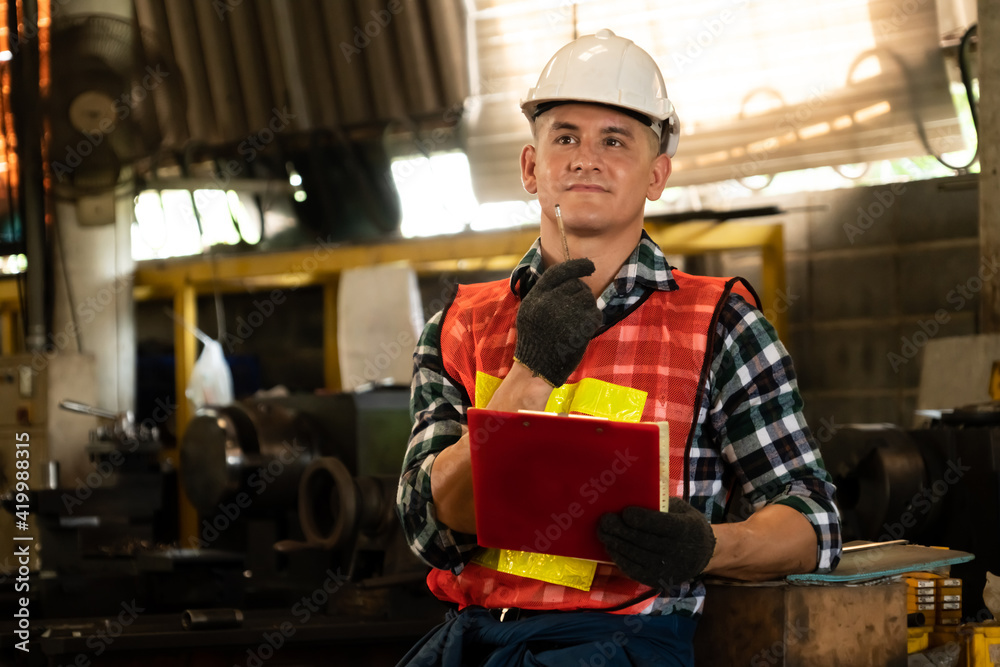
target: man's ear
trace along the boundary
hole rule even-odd
[[[671,158],[665,154],[659,154],[654,160],[651,166],[647,196],[650,201],[655,201],[659,199],[665,187],[667,181],[672,171],[672,165]]]
[[[535,175],[536,157],[536,148],[532,145],[528,144],[523,147],[520,158],[521,176],[523,188],[530,194],[537,194],[537,180]]]

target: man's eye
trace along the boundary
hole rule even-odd
[[[564,145],[569,144],[573,142],[573,138],[567,135],[563,135],[556,138],[556,143]]]
[[[621,140],[613,137],[608,137],[606,140],[606,144],[610,146],[619,147],[624,145]]]

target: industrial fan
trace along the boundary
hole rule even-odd
[[[51,43],[51,81],[47,102],[50,138],[48,152],[53,189],[58,197],[89,201],[91,210],[80,221],[93,224],[113,220],[113,193],[124,168],[154,154],[162,143],[166,118],[157,120],[157,100],[170,99],[175,106],[183,97],[183,87],[177,69],[160,57],[151,36],[141,32],[128,20],[112,16],[97,15],[54,20]]]

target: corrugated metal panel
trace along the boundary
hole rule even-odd
[[[258,0],[250,5],[256,9],[260,39],[260,45],[263,51],[267,74],[272,93],[275,109],[282,110],[290,107],[291,103],[285,76],[284,61],[279,44],[273,10],[270,0]],[[289,120],[291,129],[300,129],[300,118],[293,118]],[[272,113],[272,108],[265,109],[265,115]]]
[[[308,80],[308,76],[302,53],[298,47],[298,36],[295,31],[292,7],[292,0],[275,0],[271,2],[278,43],[282,56],[282,61],[291,110],[297,116],[299,129],[313,129],[315,121],[313,109],[306,91]]]
[[[401,51],[406,57],[401,58],[406,88],[408,109],[413,113],[432,113],[441,109],[440,88],[434,60],[433,40],[422,7],[423,3],[416,0],[401,0],[402,11],[392,18],[392,27],[396,28]]]
[[[369,78],[368,84],[373,94],[377,119],[398,120],[408,115],[401,77],[400,59],[395,53],[393,37],[380,26],[375,17],[379,11],[385,11],[384,3],[377,0],[357,0],[357,9],[358,23],[356,28],[360,30],[362,36],[358,42],[362,44],[360,57],[366,61]]]
[[[245,3],[234,6],[227,21],[229,26],[240,85],[245,103],[246,119],[250,128],[261,128],[267,125],[270,110],[274,105],[268,72],[265,62],[266,56],[259,29],[256,11],[252,5]]]
[[[186,88],[187,127],[172,128],[164,145],[172,149],[184,148],[187,139],[210,146],[235,142],[266,127],[278,112],[292,114],[286,128],[293,131],[340,130],[354,126],[376,126],[420,119],[454,124],[469,87],[466,64],[465,14],[463,0],[192,0],[134,0],[143,24],[168,39]],[[159,100],[165,118],[178,115],[179,100]]]
[[[374,117],[374,108],[368,83],[368,75],[365,60],[355,52],[358,48],[354,42],[356,37],[353,27],[357,25],[352,2],[321,2],[320,7],[322,11],[327,35],[328,56],[334,70],[337,89],[337,102],[344,124],[357,124]]]
[[[298,36],[299,46],[303,55],[303,62],[308,63],[306,91],[310,98],[317,127],[335,127],[339,125],[339,117],[334,92],[335,86],[326,47],[323,22],[319,19],[322,15],[319,5],[323,0],[296,0],[292,5],[294,33]]]
[[[219,14],[215,3],[196,1],[194,4],[213,104],[215,110],[217,127],[224,141],[237,142],[246,136],[248,131],[244,100],[240,88],[229,32]],[[228,21],[230,15],[225,16]]]
[[[442,84],[443,101],[446,106],[462,102],[469,96],[469,84],[466,65],[468,57],[468,46],[466,36],[466,18],[462,0],[441,0],[428,3],[430,32],[433,40]]]
[[[175,86],[155,86],[151,90],[163,144],[167,146],[181,146],[189,140],[188,121],[185,111],[185,95],[170,94],[171,90],[184,90],[179,81]],[[155,40],[155,47],[159,52],[158,59],[169,63],[176,63],[166,10],[163,3],[158,0],[135,0],[136,17],[145,39],[146,35],[151,35]],[[168,76],[180,77],[180,72],[169,72]]]
[[[164,4],[168,21],[175,59],[183,76],[187,93],[187,116],[191,140],[207,144],[218,143],[221,138],[217,132],[214,112],[194,10],[190,0],[172,0]]]

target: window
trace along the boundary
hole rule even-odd
[[[554,52],[575,37],[607,28],[634,41],[657,59],[681,120],[682,135],[670,185],[709,183],[832,165],[842,165],[953,151],[963,147],[941,49],[935,3],[928,0],[833,0],[819,4],[785,0],[705,0],[695,3],[622,0],[612,4],[595,0],[555,1],[477,0],[471,20],[472,81],[475,98],[470,110],[468,149],[476,195],[483,202],[521,199],[517,154],[531,136],[518,104]]]

